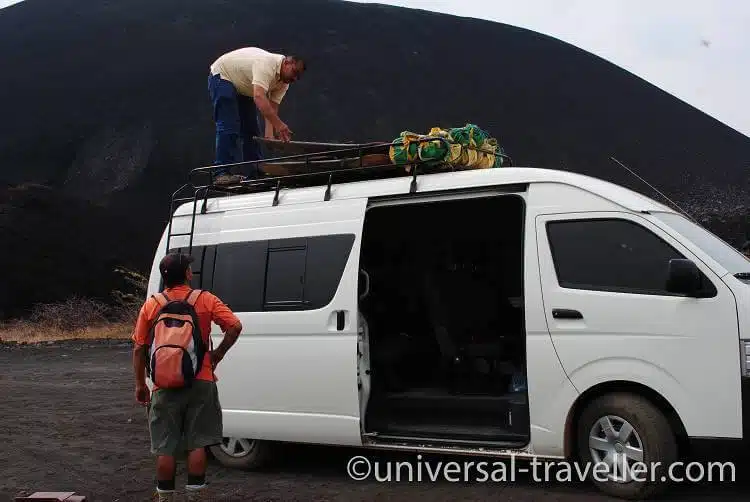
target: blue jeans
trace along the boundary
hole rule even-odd
[[[238,94],[233,84],[217,75],[209,75],[208,82],[208,89],[213,109],[213,116],[216,126],[215,165],[221,165],[262,159],[261,151],[257,142],[252,139],[254,135],[262,138],[259,114],[254,102],[253,98]],[[253,178],[258,177],[258,164],[248,164],[246,174]],[[215,176],[230,174],[229,168],[217,167],[214,171]]]

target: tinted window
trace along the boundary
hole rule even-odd
[[[266,258],[268,246],[266,240],[256,242],[249,242],[227,243],[216,246],[216,255],[213,274],[213,283],[212,292],[224,301],[232,310],[243,312],[262,311],[263,293],[266,268]]]
[[[236,312],[253,312],[267,310],[295,310],[320,308],[330,303],[338,287],[354,241],[354,235],[329,235],[314,237],[220,244],[216,246],[215,257],[212,261],[212,291]]]
[[[658,212],[655,212],[654,215],[690,240],[730,272],[734,274],[745,272],[750,272],[750,262],[737,250],[718,237],[701,226],[691,221],[679,214]]]
[[[624,220],[576,220],[547,223],[547,229],[555,266],[560,286],[568,288],[585,289],[634,293],[671,295],[665,290],[669,260],[675,258],[684,258],[680,253],[650,231],[632,222]]]
[[[305,295],[307,243],[305,239],[286,241],[274,241],[269,245],[266,283],[265,306],[274,308],[287,305],[299,305],[304,302]]]
[[[320,308],[328,304],[336,293],[354,241],[354,235],[332,235],[330,236],[312,238],[308,239],[308,245],[306,263],[305,299],[310,302],[309,308]]]

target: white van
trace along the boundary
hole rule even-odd
[[[226,440],[212,452],[226,465],[247,468],[261,466],[275,442],[313,443],[432,453],[444,452],[497,457],[509,455],[610,463],[615,452],[627,460],[667,465],[691,452],[703,440],[743,440],[750,434],[750,261],[726,243],[670,208],[618,185],[564,171],[510,167],[299,187],[203,199],[178,207],[158,246],[150,279],[149,294],[161,288],[157,264],[167,249],[189,250],[196,258],[194,286],[215,292],[239,315],[245,330],[217,370]],[[607,481],[593,480],[603,491],[628,499],[643,496],[663,485],[623,479],[621,470]],[[215,345],[223,335],[214,327]]]

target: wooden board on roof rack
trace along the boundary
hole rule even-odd
[[[387,153],[388,149],[388,145],[381,142],[365,143],[342,143],[320,142],[294,141],[284,142],[280,140],[256,137],[254,138],[265,152],[267,158],[274,158],[298,155],[317,154],[319,153],[328,158],[337,158],[341,156],[358,156],[356,149],[362,148],[362,154]],[[340,150],[349,150],[340,154],[334,153]]]
[[[387,154],[373,154],[337,159],[298,160],[283,160],[259,163],[259,167],[262,174],[260,178],[247,180],[246,182],[221,187],[224,191],[239,192],[245,192],[264,191],[275,186],[277,179],[283,179],[283,186],[289,188],[297,186],[324,185],[330,174],[341,170],[341,174],[335,174],[333,182],[351,181],[405,174],[403,167],[392,164]]]
[[[371,155],[355,156],[351,156],[340,158],[312,158],[309,160],[283,160],[261,163],[260,166],[261,171],[267,175],[272,177],[306,174],[311,174],[330,171],[355,169],[361,167],[366,168],[381,167],[388,168],[393,167],[387,154],[369,154]]]

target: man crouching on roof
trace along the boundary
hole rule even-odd
[[[253,136],[261,136],[258,110],[265,119],[265,138],[275,138],[274,131],[285,143],[291,139],[292,130],[278,117],[279,106],[290,85],[301,77],[306,68],[305,62],[298,57],[272,53],[256,47],[245,47],[224,54],[211,65],[208,81],[208,89],[213,108],[213,116],[216,126],[216,148],[215,165],[220,165],[260,160],[261,154],[258,143],[253,140]],[[227,167],[216,167],[214,171],[214,184],[224,185],[237,183],[247,178],[240,175],[232,175]],[[256,178],[259,172],[257,162],[249,166],[251,177]],[[241,148],[238,140],[242,140]]]

